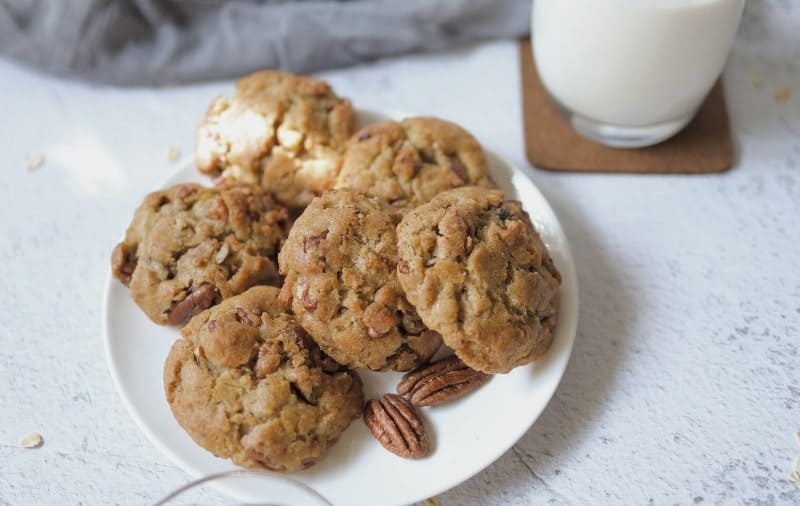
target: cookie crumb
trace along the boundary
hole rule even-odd
[[[35,154],[28,158],[26,165],[26,170],[31,171],[36,170],[42,166],[44,162],[44,156],[40,154]]]
[[[424,504],[426,506],[440,506],[440,503],[436,497],[433,497],[425,499]]]
[[[751,85],[752,83],[753,87],[758,88],[762,85],[763,81],[763,79],[760,74],[753,72],[750,75]]]
[[[20,439],[19,444],[20,447],[29,449],[33,448],[37,448],[43,444],[43,437],[38,433],[34,432],[24,436]]]
[[[790,90],[789,90],[788,86],[784,86],[775,90],[774,95],[774,99],[779,102],[785,101],[789,98],[790,94]]]
[[[169,147],[167,151],[167,157],[168,161],[173,162],[174,162],[179,158],[180,154],[180,150],[174,147]]]

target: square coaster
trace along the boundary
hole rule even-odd
[[[721,81],[716,83],[692,122],[675,136],[654,146],[632,149],[611,148],[594,142],[578,135],[559,114],[544,89],[537,73],[529,40],[520,40],[520,52],[524,130],[527,159],[538,168],[556,171],[699,174],[725,171],[731,167],[733,160],[733,146],[727,109]]]

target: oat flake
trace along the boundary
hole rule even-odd
[[[43,440],[42,436],[38,433],[33,432],[21,438],[19,442],[19,446],[23,448],[35,448],[40,446],[43,444]]]
[[[30,171],[37,169],[43,165],[44,159],[43,155],[39,154],[36,154],[28,158],[26,165],[26,169]]]
[[[785,101],[789,98],[790,94],[790,90],[787,86],[783,86],[783,87],[776,89],[774,93],[774,99],[780,102]]]
[[[794,464],[793,469],[789,476],[789,480],[796,483],[800,483],[800,457],[796,457]]]
[[[426,506],[440,506],[440,503],[436,497],[430,497],[432,498],[425,499],[424,504]]]
[[[763,78],[757,73],[754,72],[750,74],[750,79],[753,86],[757,88],[760,87],[763,82]]]
[[[224,242],[220,249],[217,253],[215,257],[215,262],[218,264],[222,264],[228,256],[229,252],[229,246],[227,242]]]
[[[167,157],[168,161],[173,162],[174,162],[179,158],[180,154],[180,150],[174,147],[169,147],[167,151]]]

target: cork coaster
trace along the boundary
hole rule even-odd
[[[560,116],[544,90],[536,70],[529,40],[520,40],[520,50],[524,127],[527,159],[538,168],[557,171],[698,174],[725,171],[731,167],[733,160],[733,146],[726,104],[721,82],[716,84],[693,120],[686,128],[671,139],[650,147],[634,149],[620,149],[607,147],[584,138],[574,132],[565,120]]]

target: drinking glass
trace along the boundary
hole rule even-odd
[[[721,73],[733,43],[745,0],[534,0],[532,11],[532,48],[538,72],[545,89],[561,113],[577,133],[601,143],[616,147],[639,147],[658,143],[674,135],[690,122]]]

